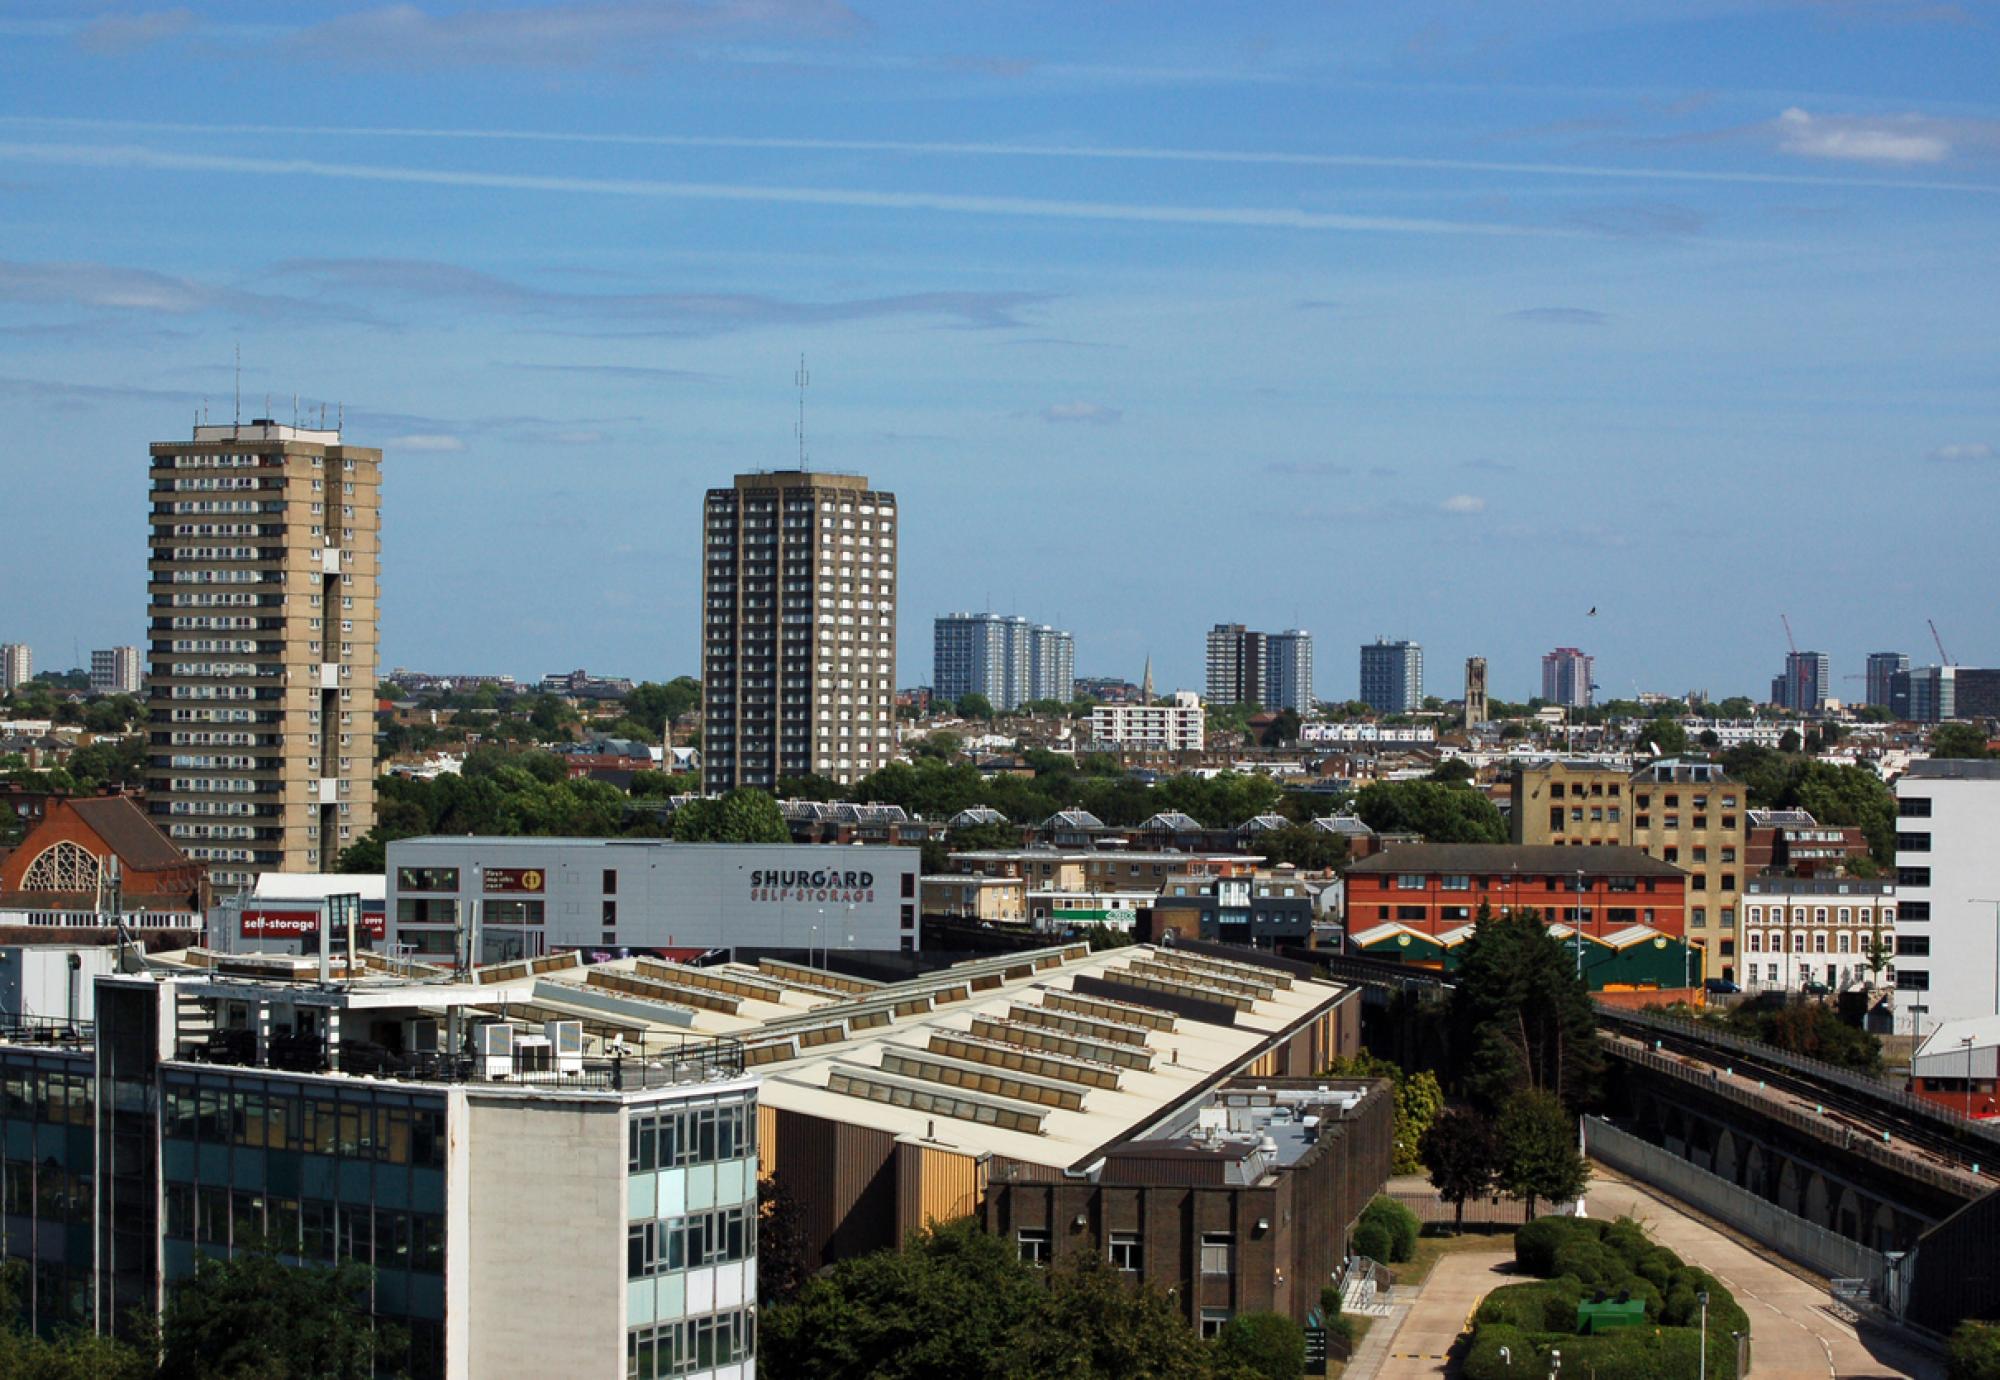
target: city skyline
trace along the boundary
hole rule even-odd
[[[614,4],[591,27],[532,6],[491,13],[198,4],[147,23],[54,11],[4,21],[18,78],[0,104],[11,235],[0,277],[0,387],[16,404],[20,448],[65,458],[16,475],[15,510],[48,516],[16,537],[38,581],[0,591],[0,636],[42,649],[131,643],[139,508],[75,495],[128,493],[134,444],[232,414],[239,343],[244,417],[344,416],[348,439],[387,452],[385,575],[410,594],[383,611],[386,663],[607,666],[656,679],[696,671],[695,506],[714,477],[795,462],[795,358],[810,355],[809,461],[893,488],[912,514],[903,586],[917,609],[1006,605],[1059,611],[1097,673],[1133,676],[1150,652],[1160,685],[1201,685],[1199,630],[1221,619],[1314,630],[1328,647],[1403,627],[1443,666],[1487,654],[1503,699],[1536,645],[1589,645],[1610,698],[1642,689],[1760,695],[1784,650],[1776,600],[1745,598],[1735,562],[1688,570],[1663,602],[1654,557],[1696,539],[1820,577],[1783,604],[1840,680],[1885,646],[1927,661],[1929,617],[1965,665],[2000,660],[1977,582],[1922,581],[1935,551],[1974,550],[2000,478],[2000,400],[1973,361],[1997,302],[1990,233],[1999,116],[1964,28],[1888,4],[1556,6],[1506,18],[1424,6],[1352,15],[1276,7],[1250,18],[1163,7],[1144,26],[1051,10],[1044,28],[987,16],[809,3],[718,10],[681,26]],[[191,185],[317,211],[174,227],[82,208],[161,204]],[[1340,580],[1281,592],[1252,552],[1313,548],[1337,531]],[[161,118],[156,75],[204,69],[214,97],[202,119]],[[335,121],[271,122],[304,58]],[[1161,561],[1153,533],[1199,511],[1204,558]],[[915,668],[929,651],[915,623],[897,650]]]

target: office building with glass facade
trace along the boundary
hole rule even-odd
[[[265,957],[235,962],[300,978],[270,981],[218,972],[99,978],[95,1027],[21,1019],[0,1034],[0,1195],[7,1255],[30,1261],[28,1305],[39,1324],[125,1330],[135,1310],[154,1311],[200,1258],[258,1246],[301,1266],[351,1259],[371,1267],[370,1313],[408,1338],[407,1354],[385,1358],[417,1377],[541,1374],[750,1377],[754,1372],[756,1097],[735,1040],[682,1033],[670,1042],[607,1045],[584,1019],[530,1019],[482,986],[373,977],[351,982],[309,981],[317,963]]]

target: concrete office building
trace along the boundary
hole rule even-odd
[[[1546,702],[1570,708],[1587,708],[1593,703],[1594,681],[1593,676],[1594,658],[1574,647],[1559,647],[1541,657],[1541,698]]]
[[[1392,641],[1379,636],[1373,644],[1364,644],[1360,649],[1360,699],[1378,712],[1388,714],[1410,713],[1420,708],[1423,700],[1423,653],[1420,645],[1406,640]]]
[[[1488,693],[1487,662],[1485,657],[1475,656],[1467,659],[1465,671],[1464,704],[1463,724],[1468,729],[1491,720]]]
[[[345,444],[339,431],[286,426],[262,418],[245,425],[195,426],[191,440],[150,446],[149,711],[148,808],[164,831],[192,857],[209,865],[210,881],[219,889],[243,889],[264,871],[331,871],[339,852],[373,827],[376,750],[373,713],[376,669],[381,450]]]
[[[91,651],[90,689],[93,694],[137,694],[141,686],[141,663],[138,647],[127,645]]]
[[[919,849],[887,846],[689,844],[658,840],[547,838],[427,837],[396,841],[388,847],[388,945],[433,962],[463,964],[470,944],[480,963],[501,962],[565,950],[703,953],[713,950],[913,951],[918,947]]]
[[[2000,852],[1993,844],[2000,835],[2000,761],[1928,759],[1915,761],[1897,783],[1897,953],[1895,965],[1898,1032],[1923,1036],[1939,1023],[2000,1014]]]
[[[1947,665],[1925,667],[1891,673],[1891,712],[1899,719],[1928,723],[2000,717],[2000,670]]]
[[[1891,707],[1893,680],[1897,673],[1909,671],[1909,659],[1907,654],[1896,652],[1879,652],[1869,654],[1866,660],[1865,689],[1867,705],[1885,708]]]
[[[1071,634],[1046,625],[1033,625],[1024,617],[982,613],[953,613],[934,620],[933,694],[940,699],[955,701],[973,693],[982,694],[997,711],[1011,712],[1032,699],[1069,700],[1074,672],[1074,643]]]
[[[1771,702],[1774,706],[1802,713],[1817,713],[1824,710],[1830,691],[1829,659],[1825,653],[1809,652],[1788,652],[1783,673],[1771,681]]]
[[[226,971],[98,978],[95,1038],[0,1040],[5,1142],[36,1148],[6,1170],[27,1191],[8,1203],[9,1251],[29,1260],[26,1305],[38,1323],[124,1331],[134,1311],[153,1313],[202,1255],[268,1245],[287,1263],[325,1265],[349,1257],[373,1268],[366,1310],[408,1333],[409,1355],[387,1359],[417,1376],[688,1374],[746,1380],[754,1371],[756,1100],[737,1041],[691,1035],[610,1049],[586,1018],[504,1019],[493,1014],[494,986],[386,979],[319,984],[311,962],[256,959],[276,980]]]
[[[1291,709],[1303,715],[1314,707],[1312,634],[1297,628],[1275,633],[1251,631],[1242,624],[1216,624],[1207,635],[1206,668],[1207,701],[1212,704],[1258,704],[1269,710]]]
[[[848,784],[886,764],[894,755],[897,511],[894,494],[872,489],[864,476],[798,470],[738,475],[732,487],[708,490],[703,518],[703,780],[709,793],[750,786],[772,791],[783,778],[819,774]]]
[[[0,693],[8,693],[31,680],[33,675],[33,660],[32,649],[27,644],[0,644]]]
[[[1106,746],[1162,749],[1172,751],[1202,751],[1205,740],[1205,712],[1199,696],[1191,691],[1176,691],[1169,702],[1151,703],[1098,704],[1093,706],[1090,721],[1092,742]]]

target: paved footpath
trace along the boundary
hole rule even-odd
[[[1632,1217],[1688,1262],[1710,1270],[1730,1288],[1752,1321],[1753,1359],[1749,1380],[1941,1380],[1943,1364],[1931,1354],[1871,1331],[1866,1338],[1833,1309],[1826,1290],[1686,1212],[1676,1201],[1596,1165],[1586,1208],[1596,1218]],[[1347,1380],[1404,1380],[1448,1374],[1446,1357],[1479,1299],[1492,1289],[1519,1278],[1503,1270],[1511,1264],[1511,1253],[1466,1252],[1443,1257],[1384,1346],[1360,1348],[1347,1370]],[[1383,1319],[1370,1333],[1384,1332],[1395,1319]]]

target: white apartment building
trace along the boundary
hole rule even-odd
[[[7,693],[30,680],[33,674],[32,650],[27,644],[0,644],[0,693]]]
[[[111,648],[93,650],[91,654],[90,689],[93,694],[138,694],[141,684],[141,659],[137,646],[126,645]]]
[[[1915,761],[1896,784],[1898,917],[1896,976],[1899,1032],[1925,1035],[1941,1022],[2000,1014],[2000,845],[2000,761],[1927,759]]]
[[[1324,743],[1353,744],[1428,744],[1436,741],[1437,730],[1429,725],[1390,725],[1371,722],[1346,722],[1312,721],[1300,725],[1300,742],[1305,744]]]
[[[1175,692],[1170,702],[1142,704],[1098,704],[1092,708],[1091,736],[1094,743],[1107,746],[1157,748],[1175,751],[1201,751],[1205,742],[1205,713],[1198,693],[1184,690]]]
[[[1870,980],[1877,968],[1871,957],[1880,948],[1879,982],[1895,982],[1897,887],[1893,881],[1860,880],[1842,877],[1801,878],[1775,875],[1747,879],[1740,899],[1738,973],[1746,990],[1794,990],[1816,983],[1837,991]]]

